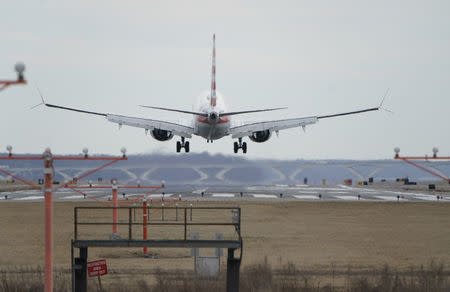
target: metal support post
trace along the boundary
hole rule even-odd
[[[148,223],[147,204],[146,199],[144,199],[143,202],[143,240],[147,240],[147,221]],[[143,248],[143,254],[145,258],[148,254],[147,246]]]
[[[80,248],[79,249],[79,258],[75,258],[75,264],[76,268],[75,273],[75,292],[87,292],[87,266],[88,252],[88,248],[86,247],[82,247]]]
[[[52,238],[52,220],[53,216],[52,203],[52,197],[53,175],[53,158],[50,149],[46,149],[43,155],[44,159],[44,182],[45,204],[45,292],[53,292],[53,281],[52,273],[53,271],[52,254],[53,243]]]
[[[184,211],[184,240],[187,240],[187,210],[185,206]]]
[[[129,212],[129,232],[128,236],[129,240],[132,240],[132,208],[128,208]]]
[[[239,283],[240,263],[240,259],[238,259],[234,258],[234,248],[228,248],[227,269],[227,278],[226,291],[229,292],[238,292],[239,290]]]
[[[117,210],[118,204],[118,200],[117,196],[118,192],[118,188],[116,182],[113,182],[112,191],[113,210],[113,221],[112,238],[117,238],[119,237],[118,230],[118,224],[117,226],[118,218],[118,208]]]
[[[78,228],[78,210],[76,206],[74,209],[74,240],[77,240]]]

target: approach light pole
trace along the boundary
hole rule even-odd
[[[25,70],[25,64],[21,62],[19,62],[15,64],[15,67],[14,67],[17,74],[17,80],[0,80],[0,85],[4,85],[0,87],[0,91],[4,90],[5,89],[11,85],[14,85],[27,84],[27,82],[25,79],[23,74]]]
[[[50,148],[47,148],[43,154],[44,164],[44,183],[45,205],[45,282],[44,291],[53,291],[52,274],[53,268],[52,255],[53,247],[52,218],[53,220],[52,200],[52,196],[53,174],[54,171],[53,166],[53,157]]]

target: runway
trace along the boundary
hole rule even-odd
[[[346,201],[344,202],[355,201],[404,202],[450,202],[450,196],[443,192],[435,193],[424,191],[407,190],[397,189],[390,187],[383,188],[379,187],[355,187],[343,185],[329,186],[309,186],[305,185],[291,186],[276,185],[272,186],[259,186],[220,188],[193,188],[183,190],[179,188],[168,188],[164,190],[164,194],[160,191],[146,196],[147,200],[158,202],[162,200],[172,201],[178,199],[190,201],[238,201],[242,200],[269,201],[279,202],[284,201]],[[99,191],[98,189],[86,189],[82,190],[89,196],[86,198],[82,195],[71,190],[62,190],[54,193],[53,198],[56,201],[88,201],[92,198],[102,201],[107,201],[111,200],[111,192],[106,190]],[[5,200],[7,195],[7,201],[44,201],[44,196],[41,190],[23,190],[12,192],[2,192],[0,200]],[[144,195],[144,190],[140,191],[123,189],[119,191],[119,200],[129,199],[131,200]]]

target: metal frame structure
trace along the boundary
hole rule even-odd
[[[46,149],[42,156],[17,156],[12,154],[12,146],[6,146],[9,153],[7,157],[0,157],[0,160],[44,160],[44,187],[39,186],[31,182],[21,178],[5,170],[0,168],[0,172],[12,177],[35,189],[44,191],[45,197],[45,281],[44,292],[53,292],[53,239],[52,220],[53,222],[52,196],[53,192],[63,188],[74,189],[69,186],[74,182],[95,172],[122,160],[127,160],[125,148],[120,149],[123,155],[118,157],[89,157],[87,154],[87,149],[83,149],[85,156],[53,156],[49,148]],[[108,161],[109,162],[80,176],[73,180],[64,183],[60,186],[53,188],[53,179],[54,171],[53,162],[56,160],[70,160],[83,161],[87,160]]]
[[[72,261],[72,277],[73,291],[79,292],[83,292],[87,291],[87,269],[88,247],[153,247],[176,248],[228,248],[227,265],[227,292],[235,291],[239,291],[239,279],[240,265],[242,258],[242,253],[243,243],[241,235],[241,211],[240,207],[193,207],[192,205],[188,207],[157,207],[148,205],[144,207],[74,207],[74,238],[72,242],[71,263]],[[94,226],[101,226],[115,224],[112,222],[96,222],[80,221],[79,214],[79,210],[107,210],[109,209],[128,210],[128,222],[122,222],[116,224],[128,226],[128,238],[115,240],[95,239],[81,239],[79,235],[79,226],[87,225]],[[237,236],[237,240],[193,240],[188,238],[188,226],[234,226]],[[184,228],[184,235],[177,239],[152,239],[142,240],[133,238],[133,226],[140,226],[144,224],[151,226],[178,226]],[[153,221],[134,222],[132,214],[137,209],[141,210],[145,214],[149,214],[151,210],[175,210],[182,209],[182,222],[165,221]],[[236,215],[231,222],[192,222],[192,214],[193,210],[236,210]],[[79,257],[74,258],[74,248],[79,248]],[[237,258],[233,257],[236,249],[240,249],[240,256]],[[188,221],[188,211],[192,212]]]
[[[431,150],[433,150],[433,155],[431,156],[405,156],[403,157],[399,155],[400,150],[401,149],[397,147],[394,149],[395,155],[394,159],[403,161],[422,170],[447,182],[450,184],[450,179],[438,173],[420,165],[419,164],[412,161],[410,160],[426,160],[424,161],[433,160],[450,160],[450,157],[441,156],[437,156],[438,150],[439,149],[435,147]]]

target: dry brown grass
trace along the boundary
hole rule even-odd
[[[445,271],[443,265],[432,262],[427,266],[417,268],[411,267],[406,273],[392,268],[387,265],[380,269],[369,270],[363,273],[348,269],[342,276],[346,279],[343,284],[322,282],[325,277],[331,277],[331,271],[322,272],[299,269],[292,263],[288,263],[279,269],[274,269],[266,261],[258,264],[247,266],[241,271],[240,292],[269,292],[273,291],[300,292],[328,292],[332,291],[351,292],[439,292],[450,291],[450,271]],[[150,274],[138,275],[129,274],[125,277],[121,278],[116,277],[105,285],[100,286],[97,279],[88,279],[88,291],[109,292],[135,291],[164,292],[179,291],[194,292],[225,291],[226,282],[224,272],[217,278],[205,279],[196,277],[192,272],[167,270],[157,270]],[[41,269],[33,270],[23,268],[19,270],[12,270],[0,271],[0,291],[9,292],[28,291],[26,292],[43,291],[43,273]],[[55,278],[54,291],[62,292],[70,291],[71,284],[68,271],[58,271]]]
[[[417,268],[433,259],[443,264],[443,269],[447,271],[450,260],[448,249],[450,245],[450,204],[440,203],[339,202],[270,202],[243,201],[239,202],[214,203],[210,202],[194,203],[194,205],[241,205],[244,241],[243,270],[260,263],[265,256],[272,270],[282,270],[288,260],[299,271],[312,271],[329,275],[319,278],[321,285],[334,284],[341,287],[346,285],[345,273],[349,269],[354,273],[367,277],[369,284],[373,285],[369,272],[382,269],[386,263],[391,270],[400,273],[407,272],[412,266]],[[42,265],[44,261],[43,226],[44,218],[43,203],[2,201],[0,205],[0,269],[18,268]],[[107,258],[109,270],[117,272],[103,278],[106,283],[121,279],[128,279],[127,271],[137,274],[152,273],[157,269],[168,271],[175,269],[193,270],[193,262],[187,249],[152,249],[152,253],[157,255],[157,259],[145,259],[141,257],[142,249],[126,249],[90,248],[89,259]],[[73,206],[98,206],[92,203],[55,202],[54,240],[54,261],[56,269],[68,269],[70,265],[70,241],[73,237]],[[126,234],[126,230],[120,229],[121,233]],[[358,283],[364,285],[364,278]]]

